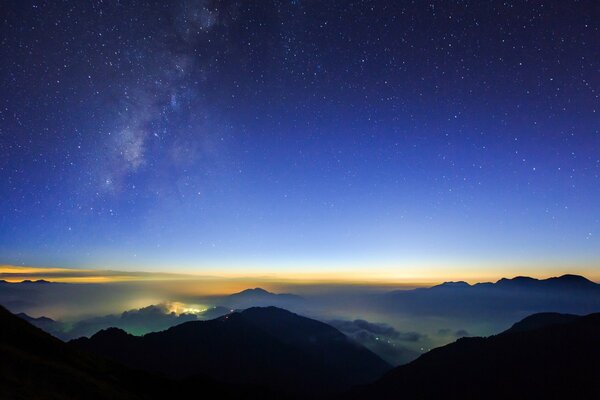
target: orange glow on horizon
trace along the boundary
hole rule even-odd
[[[335,270],[320,270],[313,268],[276,272],[253,269],[224,269],[219,272],[211,270],[211,274],[188,270],[176,273],[87,269],[0,265],[0,279],[10,282],[20,282],[24,280],[43,280],[68,283],[103,283],[163,281],[198,281],[218,283],[227,281],[227,288],[237,287],[244,288],[255,284],[296,286],[315,285],[379,287],[402,286],[428,286],[447,281],[463,280],[472,283],[497,280],[503,277],[526,275],[541,279],[568,273],[581,274],[594,281],[600,281],[600,268],[588,264],[577,269],[559,265],[543,270],[529,267],[493,268],[488,269],[469,267],[455,268],[438,266],[426,268],[395,268],[387,266],[383,267],[364,267],[356,266],[352,268]]]

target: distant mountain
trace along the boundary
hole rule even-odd
[[[393,291],[377,298],[375,306],[386,311],[399,312],[423,316],[429,315],[472,318],[502,318],[509,321],[534,313],[551,311],[563,313],[586,314],[600,310],[600,285],[578,275],[565,275],[547,279],[538,279],[527,277],[503,278],[494,283],[489,282],[470,285],[465,282],[448,282],[428,288]]]
[[[25,313],[20,313],[15,315],[25,320],[35,326],[42,325],[48,325],[56,323],[57,322],[52,319],[44,316],[40,317],[32,317],[28,315]]]
[[[274,307],[263,308],[253,308],[230,314],[215,320],[187,322],[164,331],[136,337],[117,329],[104,330],[88,339],[81,339],[71,342],[74,346],[118,360],[129,366],[180,378],[198,374],[207,375],[221,381],[237,383],[257,384],[293,392],[320,393],[348,388],[352,385],[366,383],[375,379],[391,367],[370,351],[350,340],[336,329],[324,323],[297,315]]]
[[[64,328],[63,324],[50,318],[44,316],[36,318],[24,313],[20,313],[15,315],[16,316],[43,330],[48,333],[56,337],[61,337]]]
[[[470,287],[470,286],[467,282],[463,281],[451,281],[449,282],[445,282],[439,285],[434,286],[429,289],[450,289],[463,288]]]
[[[582,276],[569,274],[566,274],[561,276],[544,279],[539,279],[523,276],[519,276],[512,278],[502,278],[495,283],[487,282],[470,285],[466,282],[462,281],[454,282],[448,282],[429,288],[430,289],[461,288],[488,288],[492,287],[501,288],[522,288],[526,287],[543,288],[586,289],[600,289],[600,285],[593,282]]]
[[[0,280],[0,284],[15,285],[29,285],[33,284],[36,285],[51,284],[55,284],[55,282],[51,282],[43,279],[35,280],[31,280],[27,279],[20,282],[9,282],[5,280]]]
[[[122,400],[129,399],[140,399],[155,400],[169,398],[193,398],[200,392],[207,398],[248,399],[280,398],[282,394],[276,394],[256,387],[225,385],[199,376],[195,376],[183,381],[175,381],[153,374],[128,369],[119,364],[84,352],[60,341],[9,312],[0,305],[0,399],[89,399],[93,400],[108,399]]]
[[[600,290],[600,285],[593,282],[582,276],[567,274],[558,277],[554,277],[546,279],[537,279],[529,277],[520,276],[511,279],[503,278],[495,283],[495,287],[508,288],[530,288],[563,289],[585,289]]]
[[[40,280],[31,281],[33,280],[24,280],[20,283],[23,284],[50,284],[54,283],[43,279],[38,279]]]
[[[9,282],[5,280],[0,280],[0,303],[9,310],[18,312],[37,313],[40,308],[45,308],[49,298],[54,298],[46,295],[51,292],[54,293],[60,292],[68,284],[51,282],[44,280],[26,280],[19,282]]]
[[[243,309],[253,307],[264,307],[273,306],[283,308],[293,308],[296,306],[300,306],[304,300],[301,296],[286,293],[280,294],[273,293],[261,288],[245,289],[243,291],[219,298],[217,302],[222,306],[226,306],[232,309]]]
[[[430,351],[409,364],[395,368],[373,384],[356,389],[349,398],[358,399],[443,399],[585,399],[600,398],[600,362],[600,313],[582,317],[562,316],[556,314],[534,315],[516,324],[509,330],[501,334],[487,338],[463,338],[451,344]]]

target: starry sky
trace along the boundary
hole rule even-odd
[[[596,1],[273,1],[6,1],[0,5],[0,194],[0,264],[228,274],[379,274],[382,278],[502,276],[514,271],[542,275],[558,270],[591,273],[600,270],[600,9]]]

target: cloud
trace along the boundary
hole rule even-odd
[[[346,334],[358,335],[363,332],[399,341],[417,342],[425,338],[425,335],[415,332],[410,331],[406,332],[401,332],[389,325],[384,323],[373,323],[360,319],[351,321],[349,320],[336,320],[330,321],[330,324]]]
[[[187,313],[179,314],[170,311],[168,304],[161,304],[157,305],[151,305],[143,308],[126,311],[118,315],[109,315],[81,320],[75,323],[70,330],[63,332],[63,337],[70,338],[75,338],[83,336],[90,336],[100,330],[112,327],[116,327],[124,330],[132,334],[140,335],[152,332],[164,330],[176,325],[189,321],[193,321],[198,319],[196,315]]]
[[[470,334],[467,330],[463,329],[459,329],[453,334],[457,337],[461,337],[470,336]]]
[[[412,331],[404,332],[396,330],[394,327],[384,323],[375,323],[360,319],[354,320],[334,320],[327,322],[349,337],[377,354],[392,365],[398,365],[407,363],[418,357],[421,353],[412,348],[418,343],[426,339],[427,335]]]
[[[441,336],[453,336],[458,338],[467,336],[471,336],[469,332],[467,330],[463,329],[454,330],[447,328],[442,328],[437,331],[438,335]]]

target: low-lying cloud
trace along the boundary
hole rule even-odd
[[[427,338],[427,335],[412,331],[399,331],[390,325],[383,323],[374,323],[362,319],[354,320],[334,320],[327,322],[349,337],[377,354],[392,365],[404,364],[417,358],[420,353],[414,349],[416,342],[420,342]]]

